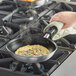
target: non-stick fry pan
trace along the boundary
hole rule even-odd
[[[30,36],[32,38],[26,37],[25,36],[25,40],[23,39],[15,39],[9,42],[6,47],[10,55],[15,59],[21,62],[30,63],[36,63],[45,61],[52,57],[57,49],[57,45],[52,41],[48,39],[43,38],[43,36],[37,36],[35,35],[33,36],[34,35]],[[19,48],[23,46],[30,45],[38,45],[36,44],[41,45],[47,48],[50,52],[51,53],[47,55],[37,56],[23,56],[15,54],[15,51]]]

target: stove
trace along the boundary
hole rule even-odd
[[[7,54],[1,52],[0,57],[1,58],[0,61],[1,59],[0,64],[0,68],[1,66],[0,71],[1,75],[5,76],[6,75],[11,76],[9,75],[15,76],[19,75],[20,76],[49,76],[61,65],[64,61],[65,60],[72,54],[73,50],[73,49],[64,48],[66,49],[62,48],[64,47],[59,47],[57,51],[53,57],[48,60],[44,62],[31,64],[23,63],[17,61],[12,58]]]
[[[71,56],[75,49],[73,49],[69,47],[68,47],[62,42],[60,40],[56,41],[57,45],[58,45],[58,49],[54,55],[53,56],[53,57],[48,60],[43,62],[30,64],[24,63],[17,61],[10,56],[7,51],[6,46],[8,42],[16,38],[20,38],[20,37],[22,38],[28,35],[33,34],[40,34],[44,33],[42,32],[45,27],[49,22],[49,21],[54,14],[62,11],[76,11],[75,5],[71,4],[69,4],[61,2],[50,2],[45,5],[42,6],[37,8],[29,9],[28,9],[24,7],[17,7],[15,2],[12,0],[5,0],[1,3],[0,4],[0,74],[3,76],[7,75],[8,76],[51,76],[57,69],[58,68]],[[65,38],[68,39],[73,46],[75,44],[75,40],[73,41],[68,37]]]

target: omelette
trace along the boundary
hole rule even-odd
[[[41,45],[28,45],[21,47],[15,51],[15,54],[25,56],[40,56],[49,54],[50,52],[47,48]]]

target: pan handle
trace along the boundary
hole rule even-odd
[[[76,49],[76,46],[71,44],[70,43],[67,39],[63,38],[59,39],[70,48],[72,49]]]
[[[54,36],[58,33],[59,33],[62,28],[64,25],[64,23],[56,21],[54,21],[52,22],[45,27],[43,31],[45,35],[44,34],[44,38],[49,38],[53,40],[56,40],[60,38],[60,36],[58,34],[55,38]],[[54,37],[54,38],[53,39],[53,37]]]

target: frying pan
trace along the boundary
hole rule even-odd
[[[30,38],[26,36],[24,41],[24,39],[17,38],[19,39],[17,39],[11,40],[6,46],[6,48],[10,55],[15,59],[21,62],[28,63],[36,63],[45,61],[52,57],[57,49],[57,45],[52,41],[48,39],[43,38],[43,36],[39,35],[39,37],[36,33],[36,35],[30,35],[31,38]],[[50,54],[39,56],[23,56],[15,54],[15,51],[19,48],[23,46],[30,45],[37,45],[37,44],[41,45],[47,48],[50,52]]]

